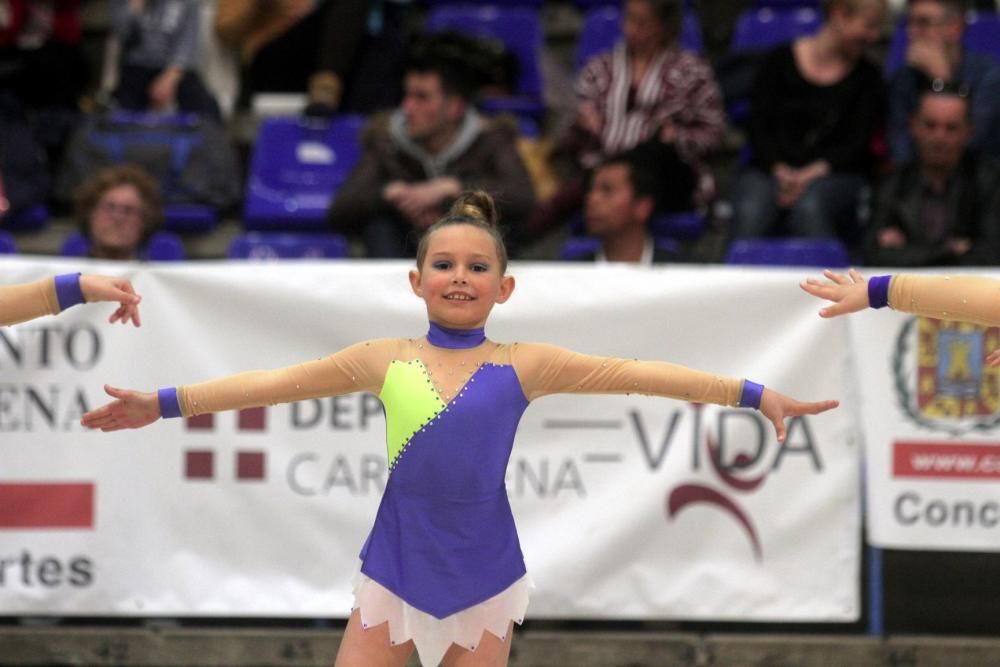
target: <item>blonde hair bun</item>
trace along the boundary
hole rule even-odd
[[[497,210],[492,196],[482,190],[469,190],[461,193],[452,205],[445,217],[465,217],[484,223],[491,227],[497,227],[498,219]]]

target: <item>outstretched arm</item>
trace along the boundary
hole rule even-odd
[[[823,308],[819,314],[824,317],[832,317],[873,307],[877,308],[887,305],[896,310],[931,318],[974,323],[986,326],[1000,326],[1000,281],[982,276],[921,276],[906,274],[877,277],[867,281],[853,268],[847,276],[826,270],[824,274],[831,282],[824,282],[811,278],[800,283],[801,288],[816,297],[832,301],[833,305]],[[1000,366],[1000,351],[995,351],[986,358],[991,365]]]
[[[810,403],[801,402],[747,380],[720,376],[664,362],[601,357],[580,354],[556,346],[539,344],[519,344],[512,353],[512,361],[520,379],[526,396],[530,400],[553,393],[589,393],[612,394],[633,393],[682,399],[691,402],[757,408],[773,423],[779,440],[783,440],[785,435],[784,418],[818,413],[837,407],[838,402],[830,400]]]
[[[161,389],[157,392],[138,392],[105,385],[105,391],[116,400],[83,415],[80,423],[85,427],[109,431],[145,427],[161,418],[186,417],[213,412],[262,406],[363,391],[377,391],[381,386],[393,349],[393,340],[387,340],[356,344],[325,358],[281,369],[250,371],[197,384]]]
[[[834,284],[809,279],[800,283],[802,289],[817,297],[833,301],[834,305],[820,311],[821,316],[828,317],[859,311],[870,306],[876,308],[887,305],[896,310],[931,318],[974,323],[986,326],[1000,326],[1000,280],[979,276],[923,276],[904,274],[875,277],[867,281],[853,268],[848,277],[831,271],[823,272]]]
[[[66,274],[30,283],[0,287],[0,325],[16,324],[46,315],[55,314],[80,303],[102,301],[119,302],[119,308],[109,317],[109,321],[125,323],[131,321],[136,327],[141,325],[138,307],[141,297],[136,294],[128,279],[96,275]]]

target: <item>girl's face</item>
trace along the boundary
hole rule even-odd
[[[435,230],[427,241],[427,253],[419,270],[410,271],[410,282],[414,293],[425,301],[429,319],[444,327],[456,329],[467,329],[483,327],[494,304],[503,303],[510,297],[514,287],[514,278],[502,275],[495,241],[489,233],[471,225],[455,224]]]

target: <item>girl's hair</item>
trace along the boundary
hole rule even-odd
[[[494,241],[502,275],[506,272],[508,257],[506,246],[498,226],[498,213],[493,199],[487,192],[480,190],[470,190],[460,194],[444,217],[432,224],[418,242],[416,257],[417,266],[420,270],[426,257],[429,239],[436,231],[444,227],[463,224],[473,226],[490,234]]]
[[[143,168],[129,163],[105,168],[83,183],[76,189],[73,195],[75,219],[86,237],[90,238],[91,217],[97,205],[106,192],[118,186],[129,185],[134,187],[138,192],[142,201],[143,234],[141,243],[145,243],[156,229],[161,225],[163,217],[162,200],[158,184],[153,179]]]

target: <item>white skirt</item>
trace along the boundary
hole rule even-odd
[[[354,580],[354,603],[352,610],[359,609],[364,630],[388,622],[390,644],[397,645],[413,640],[423,667],[436,667],[452,643],[474,652],[486,630],[504,641],[511,621],[522,624],[533,584],[527,574],[496,595],[478,604],[441,619],[414,608],[386,588],[359,571]]]

